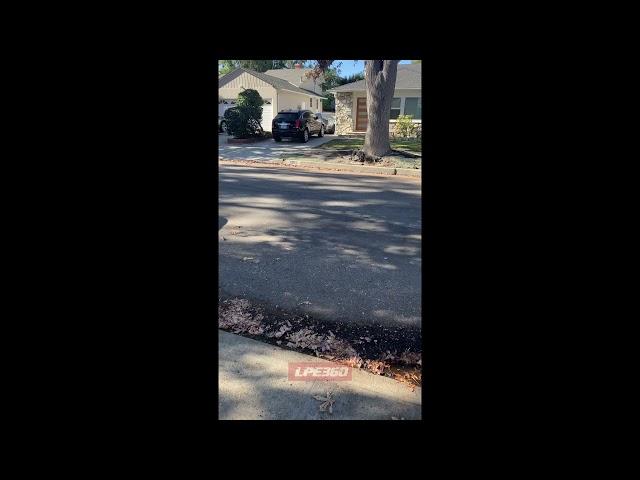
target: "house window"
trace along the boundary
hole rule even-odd
[[[398,97],[392,99],[391,107],[391,111],[390,118],[393,119],[397,119],[400,114],[401,100],[402,99]]]
[[[404,115],[412,115],[414,119],[421,119],[421,101],[420,103],[421,98],[417,97],[405,97]]]
[[[313,98],[310,98],[310,108],[313,108]]]

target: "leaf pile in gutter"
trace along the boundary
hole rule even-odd
[[[402,352],[388,350],[372,358],[372,354],[364,357],[364,347],[368,344],[378,344],[378,340],[370,336],[362,336],[354,340],[353,344],[329,330],[325,333],[319,332],[313,324],[301,325],[303,318],[291,319],[297,326],[287,319],[279,319],[269,322],[259,310],[246,299],[232,298],[221,302],[218,307],[218,320],[220,328],[237,334],[246,334],[261,337],[268,341],[274,341],[279,345],[302,351],[311,351],[318,357],[344,364],[356,368],[364,369],[378,375],[385,375],[407,384],[413,388],[421,385],[421,353],[406,349]]]

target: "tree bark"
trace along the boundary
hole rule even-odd
[[[366,156],[371,158],[382,157],[390,152],[389,130],[390,108],[395,88],[398,60],[366,60],[365,71],[366,94],[367,100],[368,123],[363,150]]]

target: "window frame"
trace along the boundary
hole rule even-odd
[[[392,105],[390,109],[390,120],[397,120],[397,117],[392,117],[392,113],[391,112],[394,110],[398,110],[398,116],[402,115],[403,100],[402,97],[393,97],[392,100],[391,105]],[[399,102],[399,106],[397,108],[393,107],[393,102],[396,98],[397,99],[401,102]]]
[[[403,106],[403,115],[407,115],[406,108],[406,100],[409,99],[415,99],[417,100],[416,104],[416,108],[415,115],[412,117],[412,120],[421,120],[421,97],[404,97]],[[419,118],[415,116],[419,113],[417,112],[420,111],[420,116]]]

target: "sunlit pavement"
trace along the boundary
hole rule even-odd
[[[387,377],[378,376],[362,370],[352,369],[352,380],[335,382],[321,381],[289,381],[288,376],[288,366],[290,362],[326,362],[310,356],[246,338],[219,330],[219,356],[218,367],[219,419],[224,420],[387,420],[394,419],[417,420],[421,419],[421,388],[417,387],[413,392],[407,386]],[[325,396],[327,389],[331,391],[335,400],[331,414],[319,410],[320,402],[312,397],[316,395]]]
[[[316,317],[348,322],[371,323],[393,326],[419,326],[421,321],[421,185],[419,180],[340,173],[303,171],[285,168],[249,167],[234,165],[219,165],[219,280],[223,294],[242,296],[286,308],[299,309]]]
[[[267,139],[259,142],[247,144],[228,144],[226,140],[230,137],[225,134],[218,134],[219,155],[219,159],[224,160],[251,160],[258,161],[263,160],[268,161],[280,159],[285,155],[289,155],[301,152],[301,151],[315,148],[327,142],[336,138],[336,135],[325,134],[323,138],[318,138],[317,135],[312,136],[307,143],[303,143],[298,140],[283,139],[282,142],[276,142],[272,139]]]

